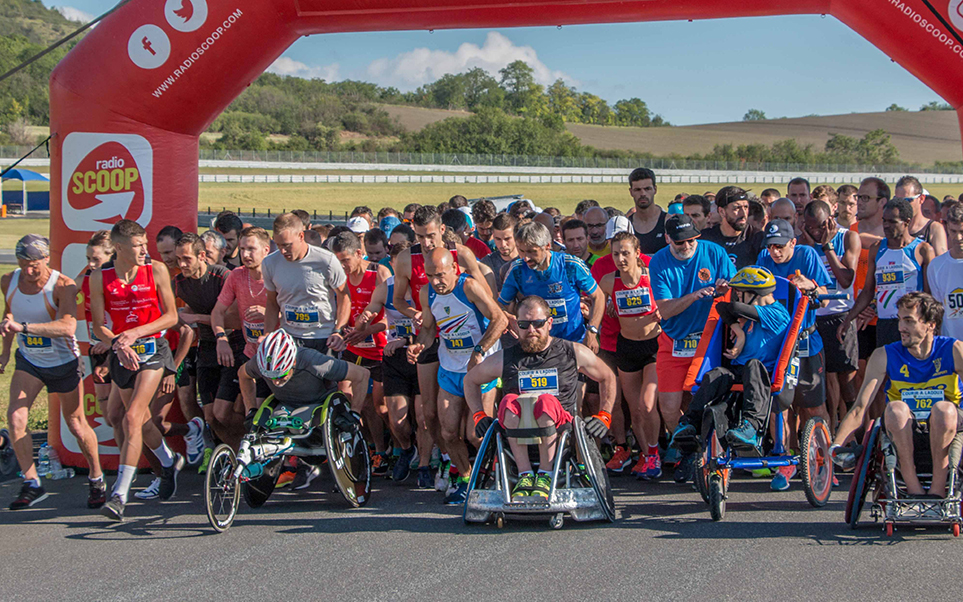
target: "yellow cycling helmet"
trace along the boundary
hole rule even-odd
[[[742,291],[751,292],[757,295],[767,295],[773,293],[776,287],[776,281],[774,275],[768,269],[757,266],[748,266],[739,270],[729,282],[731,288]]]

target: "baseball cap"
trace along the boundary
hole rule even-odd
[[[49,241],[47,238],[37,234],[27,234],[18,241],[15,250],[15,256],[19,259],[31,261],[43,259],[49,257],[50,253],[49,246]]]
[[[618,232],[632,232],[632,227],[628,218],[624,216],[617,216],[610,217],[606,224],[605,236],[607,240],[613,238]]]
[[[766,226],[766,232],[764,242],[766,246],[773,244],[778,245],[784,245],[796,238],[793,227],[788,221],[781,219],[775,219]]]
[[[678,215],[684,213],[683,203],[680,201],[675,201],[670,203],[668,207],[667,213],[670,215]]]
[[[398,218],[392,215],[384,217],[379,224],[379,228],[384,232],[387,237],[390,237],[393,230],[402,223]]]
[[[365,218],[358,216],[348,219],[346,226],[353,232],[357,234],[361,234],[366,232],[371,228],[368,222]]]
[[[700,232],[693,224],[690,217],[684,214],[678,214],[668,217],[665,221],[665,231],[671,240],[676,242],[693,239],[700,236]]]

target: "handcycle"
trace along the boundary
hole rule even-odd
[[[339,492],[352,507],[364,506],[370,500],[370,455],[358,419],[351,410],[349,398],[341,392],[332,392],[321,402],[291,409],[280,403],[271,395],[263,402],[254,416],[250,432],[244,436],[236,454],[229,445],[219,445],[212,454],[205,482],[205,503],[210,524],[219,534],[230,528],[236,516],[241,495],[252,509],[262,506],[274,491],[285,457],[324,457]]]
[[[791,406],[799,375],[799,335],[810,301],[840,298],[845,295],[808,295],[801,292],[787,279],[776,277],[775,300],[786,307],[791,319],[771,381],[770,405],[763,431],[769,433],[769,422],[775,410],[772,436],[767,438],[760,447],[749,449],[732,447],[725,438],[729,424],[737,424],[743,386],[738,384],[732,386],[730,393],[708,405],[702,424],[703,451],[694,463],[694,485],[707,504],[713,521],[721,521],[725,515],[730,483],[733,471],[798,466],[807,501],[814,507],[824,507],[830,498],[833,481],[833,466],[829,453],[832,437],[824,420],[817,417],[807,421],[800,439],[800,454],[790,454],[784,445],[785,423],[782,412]],[[684,385],[685,389],[694,392],[709,371],[727,363],[723,353],[728,337],[728,329],[720,318],[714,302]],[[728,300],[731,292],[717,298],[715,302]]]

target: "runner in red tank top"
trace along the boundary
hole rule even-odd
[[[174,327],[178,320],[167,268],[161,262],[151,262],[147,255],[148,242],[145,230],[135,222],[121,219],[112,229],[110,237],[116,252],[116,260],[90,275],[90,295],[94,334],[102,341],[111,341],[114,353],[110,363],[110,375],[119,392],[125,408],[118,474],[110,499],[101,510],[111,520],[122,520],[128,492],[136,472],[143,446],[147,444],[164,467],[159,497],[168,498],[176,491],[176,476],[184,458],[173,454],[164,442],[161,434],[149,419],[149,405],[157,391],[165,369],[175,371],[167,340],[159,335],[165,330]],[[112,318],[111,328],[107,327],[105,317],[108,313]]]

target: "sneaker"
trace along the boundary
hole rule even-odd
[[[454,505],[463,504],[467,498],[468,481],[466,480],[459,479],[457,484],[454,490],[446,496],[444,503],[447,505]]]
[[[667,466],[672,466],[676,465],[680,462],[682,458],[682,454],[679,450],[675,448],[669,447],[666,452],[662,460],[662,463]]]
[[[437,469],[442,463],[441,454],[440,450],[437,446],[433,446],[430,458],[430,464],[429,464],[432,469]]]
[[[699,447],[699,442],[697,432],[695,426],[681,422],[673,434],[671,441],[669,445],[670,451],[674,449],[680,458],[677,462],[681,462],[681,456],[682,452],[690,452],[697,451]],[[668,453],[664,464],[670,464],[669,460],[675,457],[670,458]]]
[[[420,466],[420,456],[416,453],[412,458],[409,464],[409,469],[413,471],[417,470]]]
[[[162,500],[168,500],[176,493],[177,485],[177,477],[184,465],[184,457],[179,453],[174,454],[174,462],[170,467],[162,468],[160,476],[160,483],[158,491],[158,497]]]
[[[736,428],[729,430],[726,434],[726,438],[729,443],[735,446],[742,447],[758,447],[761,443],[761,438],[757,430],[749,421],[744,419]]]
[[[544,498],[546,501],[549,497],[551,492],[551,474],[547,473],[538,473],[531,495],[534,497]]]
[[[606,465],[606,469],[613,474],[623,474],[626,469],[631,465],[632,460],[631,451],[626,446],[618,445],[609,461]]]
[[[101,507],[107,502],[106,487],[106,483],[102,477],[100,480],[96,481],[88,480],[89,491],[87,503],[88,509],[96,509]]]
[[[18,496],[9,506],[9,510],[19,510],[31,507],[47,498],[48,495],[42,486],[36,488],[30,483],[24,482]]]
[[[535,477],[533,473],[526,473],[521,475],[512,491],[512,498],[521,497],[526,497],[532,495],[532,491],[535,485]]]
[[[203,457],[205,448],[203,435],[204,431],[204,423],[200,417],[195,417],[188,422],[188,433],[184,438],[186,446],[187,461],[188,465],[194,466],[198,464]]]
[[[204,474],[209,466],[211,458],[213,451],[210,447],[205,447],[203,453],[202,459],[198,468],[198,474]]]
[[[295,480],[296,474],[295,472],[284,470],[286,471],[281,472],[279,476],[276,484],[276,488],[281,488],[289,485]]]
[[[690,453],[683,457],[676,467],[673,474],[673,478],[676,483],[684,483],[693,479],[694,463],[697,453]]]
[[[637,477],[641,477],[643,472],[644,472],[647,460],[647,456],[643,454],[639,456],[639,458],[631,470],[631,475]]]
[[[438,492],[444,492],[448,489],[449,481],[448,474],[449,476],[450,462],[448,461],[442,461],[439,465],[438,471],[435,478],[434,487]]]
[[[411,471],[410,465],[413,459],[417,459],[417,451],[416,446],[412,446],[410,449],[401,451],[401,455],[399,456],[392,472],[392,479],[397,482],[401,482],[407,479]]]
[[[318,467],[301,461],[298,468],[297,473],[292,483],[292,488],[295,490],[303,490],[308,488],[313,480],[320,476],[321,472]]]
[[[372,467],[371,471],[373,476],[387,476],[389,467],[388,455],[384,453],[376,453],[372,455]]]
[[[643,480],[651,480],[658,479],[662,474],[662,464],[658,454],[644,455],[644,464],[640,468],[637,464],[638,472],[633,471],[633,473]]]
[[[770,478],[773,474],[771,469],[767,468],[762,468],[758,469],[754,469],[749,471],[753,478]]]
[[[776,471],[776,473],[771,482],[771,489],[775,491],[784,491],[788,490],[790,486],[789,481],[796,473],[796,466],[786,466],[784,467],[779,467]]]
[[[430,466],[418,467],[418,489],[434,489],[434,480],[432,474],[432,470]]]
[[[161,478],[154,478],[148,487],[134,494],[135,498],[143,500],[151,500],[159,497],[159,490],[161,482]]]
[[[835,487],[839,487],[839,482],[838,478],[834,475],[833,477],[832,486]]]
[[[119,494],[114,494],[106,504],[101,509],[101,514],[109,519],[120,522],[123,518],[125,508],[125,504]]]

